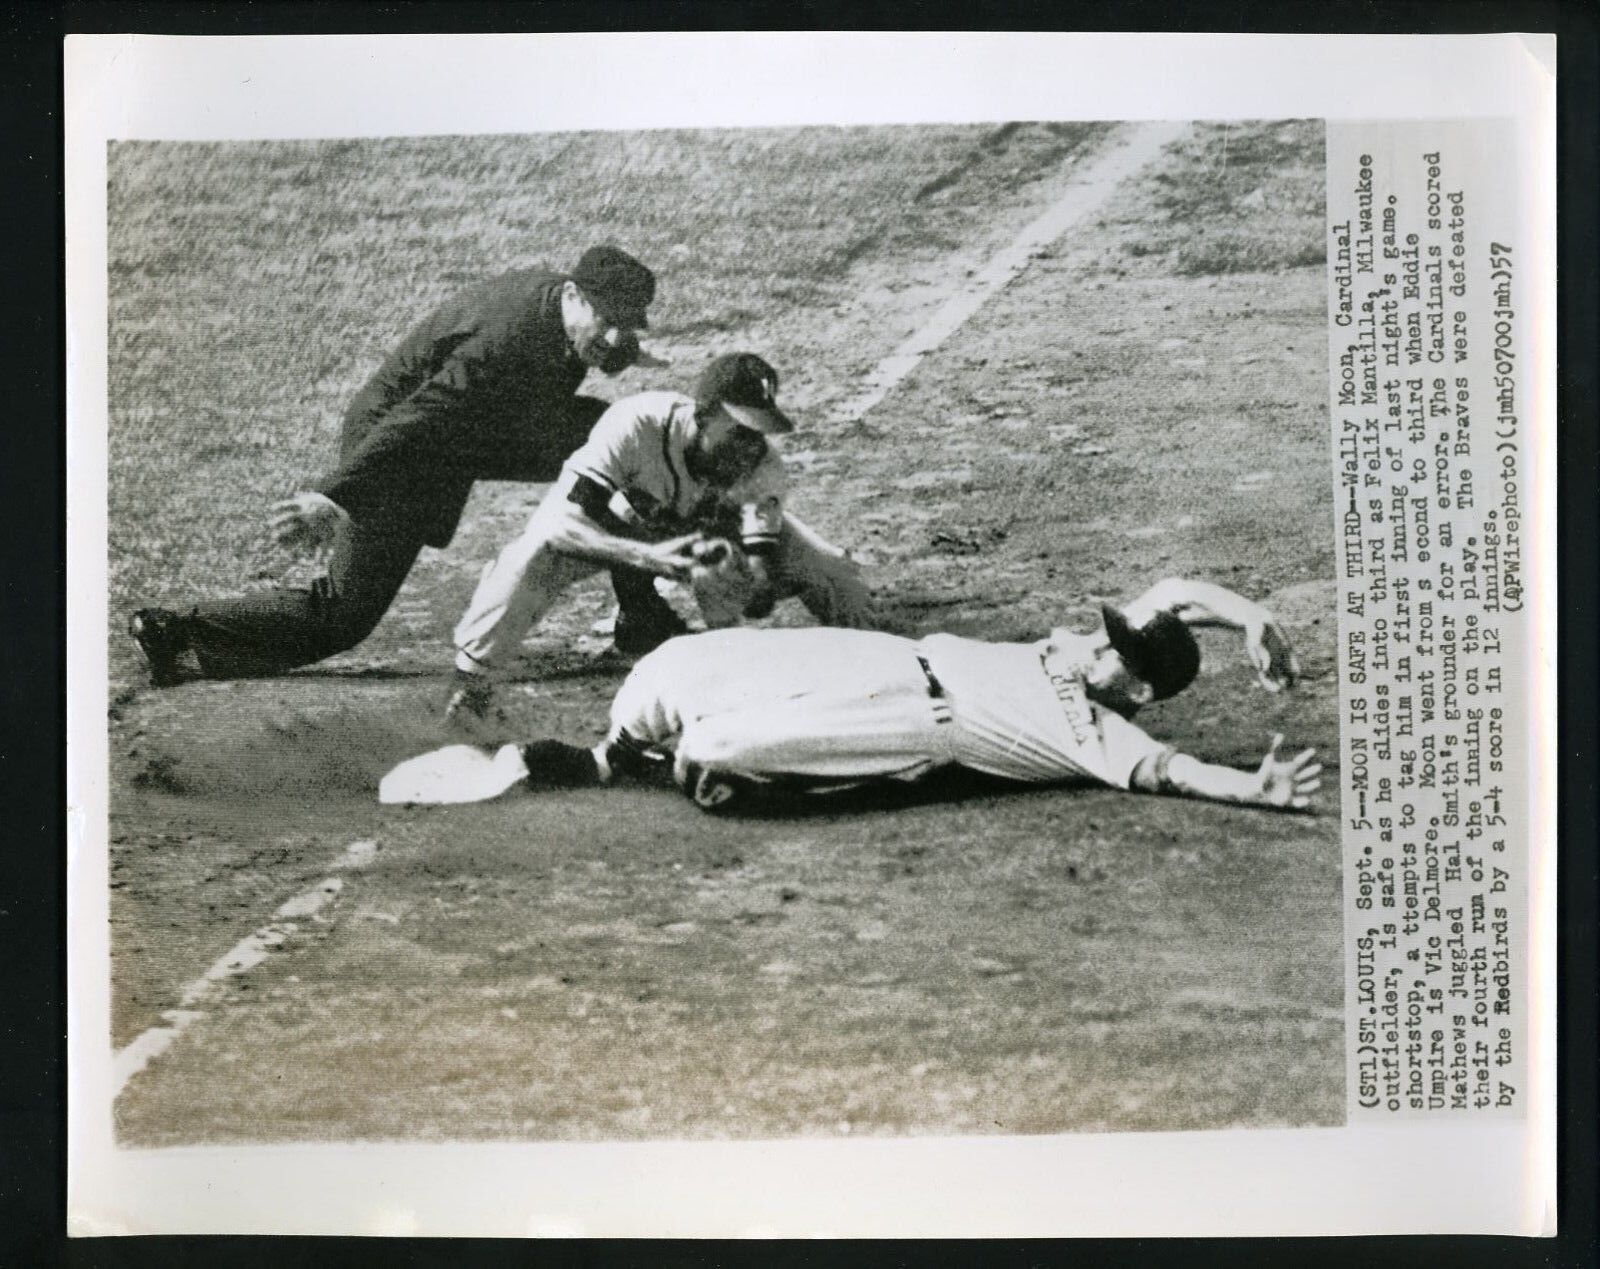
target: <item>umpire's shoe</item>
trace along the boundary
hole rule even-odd
[[[193,662],[183,620],[178,614],[163,608],[145,608],[134,612],[128,621],[128,631],[140,650],[147,664],[150,681],[153,687],[164,688],[200,677],[198,664]]]
[[[497,700],[493,681],[484,675],[466,673],[458,670],[455,675],[453,689],[445,710],[446,725],[453,731],[479,743],[489,743],[503,739],[510,722]]]

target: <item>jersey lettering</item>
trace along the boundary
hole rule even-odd
[[[1059,703],[1073,741],[1080,745],[1086,744],[1096,735],[1095,719],[1085,691],[1083,680],[1078,675],[1062,674],[1050,670],[1046,656],[1041,654],[1040,659],[1041,665]]]

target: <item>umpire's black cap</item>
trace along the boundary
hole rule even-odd
[[[1171,612],[1161,611],[1140,627],[1134,628],[1121,611],[1110,604],[1102,604],[1102,614],[1108,638],[1130,672],[1151,686],[1154,700],[1163,700],[1180,692],[1192,683],[1198,673],[1200,657],[1198,645],[1187,625]]]
[[[656,281],[652,271],[628,253],[612,245],[598,245],[586,250],[570,276],[604,318],[616,326],[626,329],[644,329],[648,326],[645,310],[655,297]]]

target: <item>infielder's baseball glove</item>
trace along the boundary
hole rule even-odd
[[[739,546],[725,538],[703,538],[693,545],[689,581],[708,630],[733,626],[748,618],[760,618],[770,613],[774,601],[770,587],[755,576],[747,556]]]

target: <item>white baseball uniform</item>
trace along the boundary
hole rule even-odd
[[[822,621],[839,617],[842,588],[856,575],[849,559],[782,511],[786,476],[778,453],[771,447],[753,472],[731,488],[719,489],[692,476],[685,453],[693,434],[694,400],[675,392],[655,391],[633,395],[611,406],[599,419],[585,444],[566,460],[560,476],[520,534],[489,564],[455,633],[459,669],[490,669],[513,653],[529,629],[571,584],[606,566],[556,549],[551,540],[558,514],[581,476],[611,492],[609,510],[643,538],[661,540],[699,529],[721,536],[738,537],[748,551],[768,551],[784,594],[797,594]]]
[[[680,781],[692,765],[754,779],[843,784],[884,778],[908,781],[950,764],[1020,781],[1040,783],[1081,780],[1128,788],[1138,763],[1168,749],[1133,724],[1087,699],[1083,674],[1096,646],[1090,637],[1059,630],[1039,643],[992,643],[939,634],[917,641],[877,632],[815,628],[722,630],[673,639],[638,662],[613,701],[611,739],[673,752]]]

